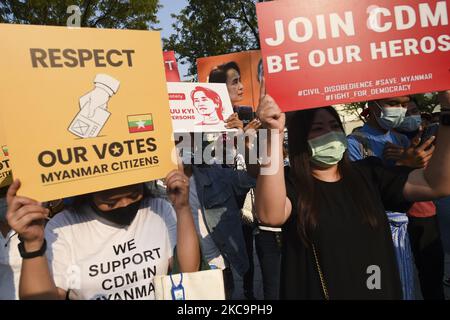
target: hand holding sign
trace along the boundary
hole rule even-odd
[[[261,121],[258,119],[254,119],[251,121],[245,126],[244,131],[246,133],[254,134],[261,126]]]
[[[240,131],[244,130],[243,129],[243,123],[239,118],[237,113],[233,113],[229,118],[225,120],[226,125],[224,126],[228,129],[237,129]]]
[[[18,233],[24,243],[27,252],[33,252],[40,249],[44,240],[44,233],[45,221],[49,215],[49,210],[43,207],[39,202],[25,197],[17,196],[17,192],[20,188],[20,180],[15,180],[8,190],[7,195],[8,210],[7,215],[7,221],[11,228]]]
[[[284,131],[285,125],[285,114],[281,112],[280,108],[272,97],[266,94],[265,80],[264,77],[261,83],[260,100],[259,105],[257,111],[257,117],[261,122],[263,128],[270,129],[277,129],[280,133]]]
[[[167,188],[167,192],[168,196],[174,207],[176,212],[181,212],[180,209],[186,208],[190,208],[189,201],[189,179],[182,171],[178,170],[174,170],[169,173],[165,179],[165,181]]]

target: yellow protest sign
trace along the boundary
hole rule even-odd
[[[42,201],[87,193],[161,178],[177,166],[170,156],[173,148],[172,130],[160,36],[159,32],[97,29],[11,25],[1,24],[0,79],[2,114],[14,176],[22,181],[21,194]]]
[[[8,147],[6,143],[6,139],[4,133],[3,126],[0,122],[0,188],[7,186],[12,183],[12,179],[9,159],[9,152]]]

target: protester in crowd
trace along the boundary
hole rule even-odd
[[[256,249],[256,253],[258,258],[261,271],[264,297],[265,300],[277,300],[279,297],[279,282],[281,262],[281,228],[274,228],[269,226],[265,226],[259,222],[256,216],[254,200],[254,188],[247,195],[242,209],[243,221],[243,233],[246,241],[247,251],[249,258],[249,270],[244,276],[243,282],[244,288],[244,296],[250,300],[255,299],[254,290],[254,267],[253,250]],[[256,137],[256,130],[260,128],[260,123],[258,119],[254,119],[244,128],[244,132],[249,136],[249,141],[247,141],[248,150],[255,152],[257,144]],[[245,157],[238,153],[237,158],[237,170],[247,170],[247,166],[245,162]],[[249,133],[253,131],[253,134]]]
[[[385,158],[384,152],[387,145],[392,144],[400,147],[406,150],[410,145],[409,139],[404,135],[398,133],[394,129],[400,126],[404,121],[407,110],[407,105],[409,101],[409,97],[397,97],[371,101],[368,103],[367,116],[367,123],[359,130],[351,134],[348,138],[348,146],[349,156],[352,161],[360,160],[370,156],[374,156],[382,160],[385,165],[390,166],[395,166],[398,161]],[[396,253],[403,289],[404,298],[408,300],[414,299],[414,280],[413,259],[407,230],[408,222],[408,218],[405,212],[397,212],[387,211]],[[420,148],[411,153],[404,153],[409,156],[404,159],[402,157],[403,164],[413,168],[417,167],[417,163],[423,160]],[[427,151],[424,157],[429,157],[430,155]]]
[[[196,145],[194,135],[203,133],[191,133],[191,140],[189,145],[181,144],[182,140],[178,139],[177,144],[178,148],[182,149],[184,154],[183,159],[185,175],[189,177],[191,186],[189,196],[195,225],[200,241],[203,257],[210,266],[224,270],[224,277],[227,299],[233,298],[234,288],[233,270],[241,277],[248,271],[249,265],[244,238],[241,226],[241,211],[242,205],[241,201],[251,188],[255,186],[255,180],[244,171],[209,163],[208,159],[202,158],[202,163],[195,163],[196,155],[199,151],[203,156],[204,150],[203,145]],[[226,128],[234,128],[242,131],[243,124],[235,113],[226,120]]]
[[[22,263],[22,259],[18,250],[18,246],[20,242],[18,235],[15,231],[11,229],[6,220],[7,209],[6,194],[9,187],[4,187],[0,189],[0,300],[15,300],[19,299],[19,283]],[[51,217],[63,210],[63,200],[57,200],[46,203],[47,208],[50,210],[49,217]]]
[[[291,167],[284,176],[282,161],[282,134],[270,136],[267,142],[269,150],[277,149],[269,154],[271,161],[268,165],[278,169],[275,174],[258,176],[256,192],[256,206],[259,219],[266,224],[276,226],[283,225],[284,234],[281,291],[282,298],[293,299],[329,299],[402,299],[401,285],[392,240],[385,210],[406,212],[411,202],[433,200],[450,194],[450,140],[441,139],[427,168],[413,170],[402,167],[385,167],[379,159],[373,157],[352,163],[348,159],[347,142],[339,116],[332,107],[296,112],[289,123],[289,154]],[[258,115],[264,127],[282,133],[284,128],[285,116],[278,107],[275,101],[262,91]],[[450,92],[441,96],[450,110]],[[446,136],[450,134],[450,128],[446,126],[440,129],[440,134]],[[352,190],[358,190],[356,197]]]
[[[252,106],[242,106],[241,103],[244,98],[244,87],[241,81],[241,71],[237,63],[232,61],[218,66],[210,72],[209,79],[209,83],[225,83],[227,86],[228,92],[230,96],[231,102],[233,106],[234,112],[238,113],[239,117],[244,123],[246,125],[254,118],[254,114]]]
[[[19,292],[19,282],[21,266],[22,261],[17,248],[19,241],[13,230],[8,225],[6,219],[7,208],[6,199],[6,194],[7,188],[5,187],[0,189],[0,300],[17,300],[19,297],[18,290]]]
[[[406,136],[411,140],[417,136],[418,134],[422,132],[424,128],[422,124],[422,119],[420,111],[418,104],[416,100],[413,96],[409,96],[410,99],[407,105],[407,109],[404,121],[394,130]],[[394,159],[397,160],[399,159]]]
[[[418,273],[422,295],[425,300],[435,299],[444,300],[445,298],[442,280],[444,276],[444,253],[440,235],[438,219],[436,213],[436,205],[431,201],[427,202],[419,202],[415,203],[408,212],[408,233]],[[407,111],[405,119],[396,130],[410,139],[412,147],[408,149],[411,153],[417,150],[420,143],[425,141],[427,137],[422,137],[423,129],[422,124],[422,120],[418,106],[414,98],[411,98],[407,106]],[[391,144],[387,144],[384,153],[385,159],[389,160],[400,161],[405,151],[402,147]],[[434,147],[430,145],[430,150],[423,151],[429,153],[417,167],[422,168],[426,166],[431,158]]]
[[[233,61],[220,65],[211,71],[209,78],[209,83],[225,83],[232,103],[234,112],[238,114],[239,119],[243,122],[244,126],[248,126],[254,118],[253,108],[250,106],[244,106],[240,105],[244,97],[244,87],[241,81],[241,71],[237,63]],[[254,224],[249,224],[244,218],[242,221],[242,226],[249,262],[249,268],[247,272],[244,276],[243,283],[244,294],[247,299],[252,300],[254,299],[254,263],[253,259],[254,237]],[[226,164],[230,163],[229,159],[232,158],[236,159],[240,156],[235,151],[237,149],[229,150],[229,148],[224,148],[224,159],[226,159]],[[218,143],[222,143],[223,147],[227,144],[227,140],[234,139],[233,135],[227,134],[222,136],[222,141],[218,139]],[[239,202],[242,208],[246,197],[244,196]],[[237,165],[236,160],[232,167]]]
[[[239,118],[246,127],[254,117],[253,107],[247,106],[241,106],[240,104],[244,98],[244,87],[241,81],[241,72],[237,63],[233,61],[218,66],[210,72],[209,79],[208,77],[210,83],[225,83],[232,103],[234,112],[237,113]],[[243,279],[244,294],[247,299],[252,300],[254,299],[253,284],[254,272],[253,249],[254,236],[253,235],[253,225],[247,223],[243,220],[242,226],[245,243],[249,261],[249,267]],[[237,155],[234,148],[232,151],[225,147],[223,155],[225,160],[225,166],[235,167],[236,163],[231,164],[230,159],[236,159]],[[221,139],[219,138],[217,142],[222,144],[222,146],[226,146],[229,139],[234,139],[233,135],[228,134],[224,134]],[[244,204],[245,196],[239,200],[240,206],[242,208]]]
[[[243,284],[244,294],[249,300],[254,298],[254,275],[253,246],[254,242],[257,249],[257,253],[259,258],[262,272],[264,293],[265,299],[274,299],[278,298],[278,290],[277,267],[276,258],[279,254],[277,238],[278,228],[274,229],[262,226],[265,230],[261,232],[259,227],[255,230],[255,224],[249,224],[244,218],[242,225],[243,232],[249,259],[249,271],[244,275]],[[209,82],[214,83],[226,83],[227,87],[233,106],[234,111],[238,113],[240,118],[246,126],[253,120],[254,116],[253,108],[249,106],[240,106],[239,103],[243,100],[244,92],[244,87],[240,81],[241,73],[239,66],[234,62],[229,62],[214,69],[209,76]],[[260,62],[258,69],[258,82],[263,75],[262,62]],[[225,160],[235,155],[233,154],[225,153]],[[229,135],[225,135],[223,145],[225,145]],[[253,197],[249,193],[246,198]],[[255,231],[259,236],[254,235]],[[258,221],[254,222],[259,225]]]
[[[242,229],[245,242],[249,265],[248,271],[244,274],[243,281],[244,297],[249,300],[255,300],[256,298],[254,290],[254,276],[255,272],[254,253],[255,246],[257,246],[256,242],[255,233],[257,232],[258,222],[255,218],[254,205],[254,188],[252,188],[245,197],[237,198],[241,208],[242,220]],[[249,145],[254,143],[256,136],[256,130],[260,128],[260,123],[258,119],[253,119],[244,127],[244,133],[248,134],[248,139],[252,140],[247,142],[247,150],[253,147],[249,147]],[[235,169],[245,171],[247,170],[246,166],[245,155],[240,153],[235,149],[236,154],[235,161]],[[263,267],[260,260],[261,270]]]
[[[7,194],[8,208],[7,218],[9,225],[20,235],[22,263],[19,294],[22,299],[154,299],[153,276],[167,274],[173,266],[173,255],[175,251],[181,273],[198,271],[200,264],[200,250],[189,204],[189,180],[181,171],[172,171],[166,178],[168,195],[174,207],[165,201],[146,194],[143,184],[132,185],[93,193],[79,197],[75,200],[73,208],[65,210],[49,221],[44,232],[44,223],[50,212],[36,201],[16,194],[20,187],[20,181],[16,180],[10,187]]]
[[[237,63],[233,61],[226,63],[218,66],[211,71],[208,79],[210,83],[226,83],[227,87],[233,107],[234,106],[238,106],[240,102],[244,99],[244,87],[241,81],[241,74],[240,69]]]

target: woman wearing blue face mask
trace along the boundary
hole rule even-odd
[[[258,176],[256,192],[256,211],[261,222],[268,225],[277,226],[283,225],[283,251],[281,281],[281,299],[402,299],[402,291],[388,221],[384,210],[406,211],[412,201],[433,199],[450,193],[450,142],[443,141],[428,169],[412,171],[404,168],[385,168],[379,160],[373,158],[351,163],[346,150],[346,140],[341,122],[335,110],[331,107],[295,112],[289,122],[289,153],[291,168],[283,174],[282,161],[282,142],[285,117],[271,97],[262,94],[258,115],[265,128],[274,129],[280,134],[268,138],[269,150],[273,150],[270,156],[272,166],[277,166],[276,173]],[[441,161],[448,161],[448,167],[444,168]],[[450,128],[446,127],[444,134],[450,134]]]
[[[422,118],[417,104],[413,97],[408,103],[406,115],[402,123],[398,126],[396,130],[412,139],[418,134],[421,128],[422,124]]]

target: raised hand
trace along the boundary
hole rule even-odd
[[[409,148],[405,150],[401,158],[396,164],[407,166],[413,168],[423,168],[427,166],[433,154],[435,147],[432,143],[433,143],[436,137],[432,136],[420,146],[414,143]]]
[[[17,192],[20,188],[20,180],[15,180],[8,190],[7,195],[7,201],[8,205],[7,218],[8,223],[11,228],[18,233],[24,243],[26,251],[31,252],[39,250],[42,246],[44,239],[44,232],[45,222],[47,219],[49,214],[49,210],[45,208],[37,201],[25,197],[17,196]]]
[[[234,129],[243,130],[243,123],[239,118],[237,113],[233,113],[229,118],[225,120],[226,125],[224,126],[229,129]]]
[[[189,208],[189,179],[182,171],[178,170],[173,170],[166,177],[165,181],[167,188],[167,192],[168,196],[174,207],[177,213],[178,213],[180,209]]]
[[[266,94],[265,82],[264,77],[261,82],[261,86],[260,95],[259,105],[257,111],[257,117],[261,122],[263,128],[270,129],[277,129],[280,133],[283,132],[285,125],[285,114],[281,111],[279,107],[273,98]]]

